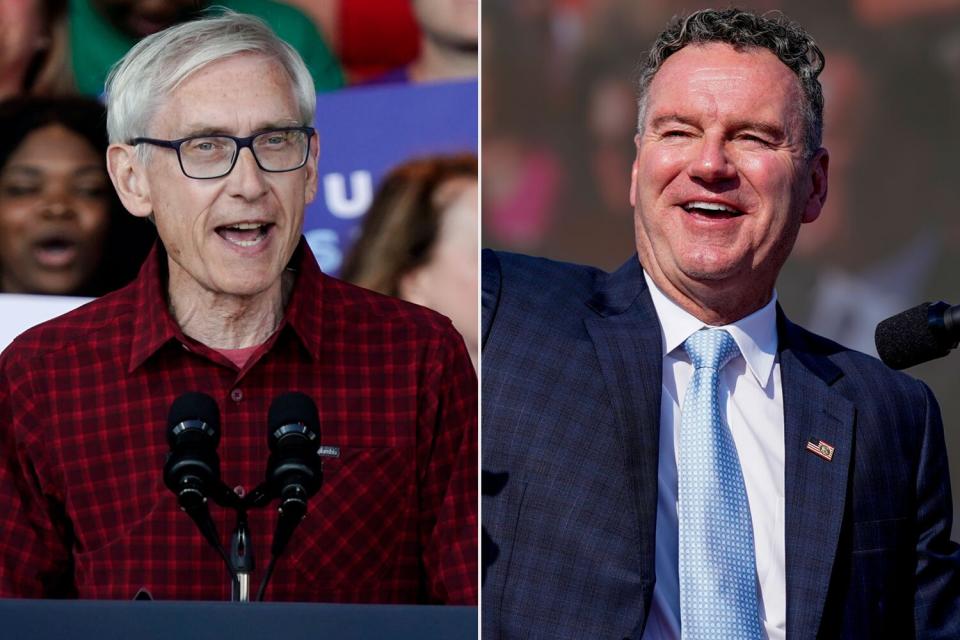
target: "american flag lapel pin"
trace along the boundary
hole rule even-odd
[[[806,443],[805,449],[828,461],[831,461],[835,450],[833,446],[821,440],[812,438]]]

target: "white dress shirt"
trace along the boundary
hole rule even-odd
[[[730,361],[721,371],[719,381],[720,404],[730,428],[741,463],[753,526],[761,621],[767,637],[773,640],[784,640],[786,633],[784,502],[784,431],[783,400],[779,361],[777,356],[776,293],[764,308],[732,324],[723,326],[736,341],[741,354]],[[678,499],[677,452],[683,398],[694,369],[682,345],[689,336],[706,325],[668,299],[644,273],[662,330],[663,348],[655,559],[656,585],[643,640],[680,639],[680,606],[678,564]]]

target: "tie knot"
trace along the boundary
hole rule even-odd
[[[696,369],[705,368],[711,368],[719,370],[740,353],[738,346],[732,336],[725,329],[701,329],[690,336],[684,343],[684,347]]]

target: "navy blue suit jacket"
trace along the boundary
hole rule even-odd
[[[654,557],[662,361],[660,326],[636,255],[615,273],[540,259],[483,252],[482,430],[484,571],[482,632],[484,639],[640,638],[645,625],[655,581]],[[868,357],[805,331],[778,313],[779,354],[784,395],[787,637],[791,639],[837,638],[960,638],[960,550],[949,538],[952,518],[947,464],[939,409],[927,386]],[[830,462],[804,449],[811,437],[836,447]]]

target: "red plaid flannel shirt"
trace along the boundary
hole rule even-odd
[[[297,390],[312,396],[319,408],[322,444],[339,447],[340,455],[324,462],[324,483],[276,567],[266,600],[391,603],[430,602],[477,603],[477,381],[462,340],[448,320],[430,311],[358,288],[323,275],[303,240],[293,261],[299,273],[281,325],[241,370],[220,354],[184,336],[168,311],[164,289],[167,255],[156,247],[133,284],[21,335],[0,358],[0,596],[131,599],[142,588],[156,599],[230,599],[229,579],[224,564],[162,482],[162,469],[168,449],[164,434],[171,401],[186,391],[203,391],[218,401],[223,434],[218,450],[224,482],[249,491],[264,480],[268,455],[266,417],[270,402],[282,392]],[[257,566],[250,583],[256,588],[267,565],[276,516],[275,504],[249,512]],[[225,548],[235,523],[235,512],[212,505],[211,511]]]

